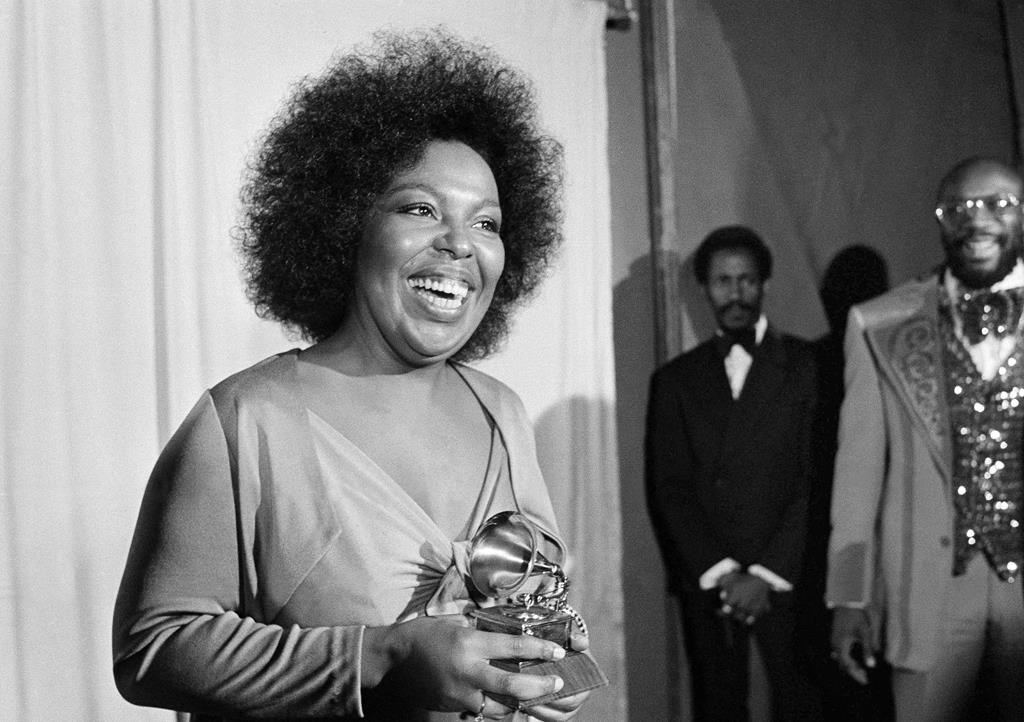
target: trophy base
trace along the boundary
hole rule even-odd
[[[561,677],[564,683],[558,692],[528,700],[521,701],[513,697],[489,695],[512,709],[524,709],[609,684],[608,679],[589,655],[570,650],[570,634],[573,621],[569,614],[544,607],[511,604],[474,610],[470,613],[475,619],[475,625],[478,630],[517,635],[528,635],[555,642],[567,650],[565,658],[555,661],[523,659],[501,659],[491,660],[491,665],[506,671],[534,675],[555,675]]]
[[[470,614],[477,620],[475,625],[478,630],[517,635],[524,634],[555,642],[568,649],[570,645],[570,636],[572,619],[567,613],[556,611],[540,606],[528,606],[510,604],[474,610]]]
[[[607,685],[609,680],[591,657],[584,653],[569,651],[564,659],[556,661],[524,660],[492,660],[491,665],[507,671],[539,675],[556,675],[562,678],[564,685],[558,692],[527,700],[520,701],[515,698],[498,695],[488,695],[513,709],[525,709],[585,691]]]

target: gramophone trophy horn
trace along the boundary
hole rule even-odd
[[[567,650],[566,657],[558,662],[542,662],[535,660],[491,660],[492,665],[511,671],[540,674],[559,674],[565,684],[560,692],[520,704],[514,699],[503,700],[508,706],[525,708],[609,683],[607,678],[588,655],[571,650],[570,628],[575,621],[582,634],[588,633],[583,618],[565,602],[569,583],[561,567],[547,559],[538,549],[540,532],[528,518],[517,512],[505,511],[488,518],[471,540],[469,560],[469,575],[474,586],[484,596],[496,599],[511,599],[508,603],[471,611],[479,630],[512,634],[526,634],[556,642]],[[550,576],[554,582],[548,590],[517,594],[533,576]]]
[[[483,595],[494,598],[509,597],[522,588],[532,576],[543,574],[558,576],[561,571],[559,567],[545,558],[538,550],[538,533],[536,527],[528,518],[516,512],[506,511],[494,515],[483,524],[471,542],[469,569],[472,582]]]

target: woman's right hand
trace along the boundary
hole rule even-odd
[[[509,672],[490,665],[490,659],[522,659],[555,660],[565,657],[565,650],[558,644],[527,635],[511,635],[473,630],[471,621],[462,615],[423,617],[387,627],[366,628],[364,632],[362,658],[362,681],[365,692],[373,688],[406,700],[414,706],[433,710],[477,713],[484,701],[483,716],[491,718],[501,718],[512,710],[491,698],[491,694],[527,700],[558,691],[563,685],[561,678],[553,675],[534,675]]]

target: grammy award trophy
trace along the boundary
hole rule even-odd
[[[584,620],[566,601],[569,582],[560,566],[548,560],[538,549],[540,533],[534,523],[520,513],[505,510],[489,518],[474,535],[470,547],[469,574],[474,586],[484,596],[506,602],[471,612],[478,630],[534,636],[558,643],[566,649],[566,657],[558,661],[524,660],[492,660],[492,665],[510,671],[535,674],[557,674],[565,684],[559,692],[522,702],[497,697],[500,701],[512,707],[526,708],[607,684],[608,680],[590,656],[571,649],[570,636],[573,623],[585,635],[587,630]],[[518,593],[532,577],[541,575],[551,577],[550,588],[529,593]]]

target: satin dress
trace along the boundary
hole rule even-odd
[[[453,366],[479,401],[491,430],[491,458],[461,538],[449,539],[404,489],[354,444],[313,410],[328,397],[343,403],[331,371],[302,361],[294,351],[275,356],[226,380],[204,393],[164,450],[149,480],[115,610],[114,635],[115,677],[128,698],[140,704],[192,712],[194,720],[294,718],[456,720],[460,715],[432,712],[361,694],[359,671],[363,628],[405,621],[419,616],[458,613],[497,602],[479,597],[465,581],[469,538],[496,511],[494,499],[508,499],[543,531],[545,556],[559,562],[564,554],[547,490],[537,464],[532,428],[519,398],[499,381],[466,366]]]

